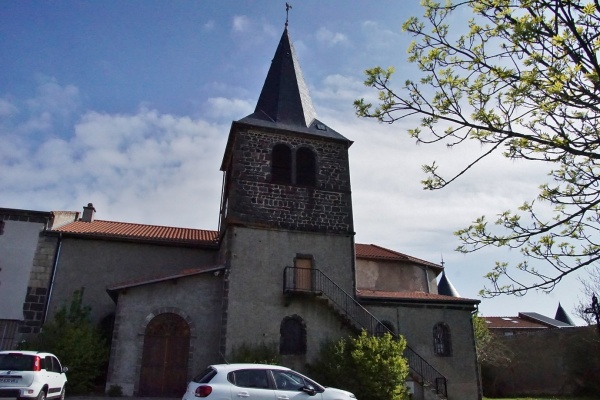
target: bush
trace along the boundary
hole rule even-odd
[[[311,368],[311,373],[320,383],[353,392],[359,400],[399,400],[408,399],[408,390],[405,383],[409,372],[408,362],[403,356],[403,352],[406,346],[406,341],[401,336],[398,340],[388,333],[381,337],[370,336],[364,331],[357,337],[352,337],[333,342],[327,343],[322,346],[318,361]]]
[[[63,365],[69,368],[68,375],[67,390],[71,393],[86,393],[93,389],[96,379],[104,374],[109,351],[108,346],[98,330],[92,325],[89,318],[90,308],[82,306],[83,288],[74,292],[69,308],[63,306],[57,313],[52,321],[44,325],[42,331],[36,338],[26,345],[29,348],[40,351],[45,351],[53,353],[58,357]]]

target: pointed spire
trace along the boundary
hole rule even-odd
[[[559,302],[555,317],[554,319],[570,325],[575,326],[575,325]]]
[[[309,93],[308,88],[305,82],[286,26],[282,35],[273,59],[252,117],[286,125],[308,128],[315,119],[316,115]]]
[[[442,276],[438,284],[438,294],[443,295],[455,297],[460,297],[460,295],[449,280],[447,278],[445,274],[445,271],[442,271]]]

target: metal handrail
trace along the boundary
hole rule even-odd
[[[374,335],[378,332],[388,332],[394,335],[386,325],[382,323],[359,303],[354,297],[350,295],[320,270],[312,268],[285,267],[284,272],[284,294],[295,293],[308,293],[325,295],[331,302],[338,312],[350,319],[358,328],[366,330],[368,334]],[[407,345],[404,352],[410,367],[423,381],[427,385],[432,386],[438,394],[447,397],[447,379],[421,356]]]

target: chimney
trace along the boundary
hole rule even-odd
[[[94,218],[94,215],[96,211],[92,203],[88,203],[88,205],[87,206],[83,208],[83,214],[81,220],[83,222],[93,222]]]

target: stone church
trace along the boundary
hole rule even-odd
[[[80,212],[45,212],[0,208],[0,253],[3,258],[0,279],[12,281],[10,294],[1,285],[0,301],[11,306],[0,313],[0,327],[5,333],[1,343],[7,348],[29,334],[35,334],[77,290],[84,288],[84,304],[90,306],[94,323],[114,321],[107,386],[120,385],[125,395],[154,396],[181,396],[189,379],[210,363],[224,363],[240,346],[265,344],[279,350],[283,364],[302,371],[317,355],[321,344],[365,329],[372,335],[387,332],[407,338],[411,378],[408,383],[415,399],[481,399],[471,317],[480,301],[458,297],[453,291],[438,290],[437,277],[442,278],[443,266],[378,246],[355,243],[348,151],[353,142],[317,118],[286,25],[253,113],[232,123],[220,168],[224,174],[218,231],[147,225],[98,219],[91,202]]]

